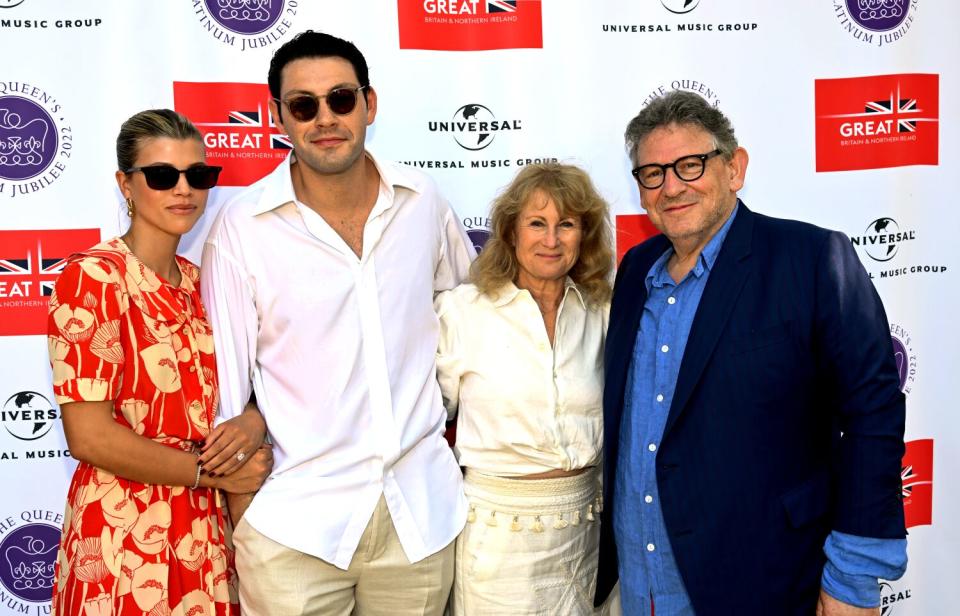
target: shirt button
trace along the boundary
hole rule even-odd
[[[658,394],[656,397],[657,402],[663,402],[664,398],[663,394]]]
[[[676,298],[672,296],[667,299],[668,304],[672,305],[676,303]]]
[[[648,446],[648,450],[652,452],[656,451],[657,447],[657,445],[653,443],[650,443]]]
[[[653,502],[653,497],[650,495],[646,495],[644,498],[645,503],[649,504]]]
[[[647,551],[649,552],[653,552],[655,549],[655,545],[652,543],[648,543],[646,547]]]
[[[669,347],[668,345],[664,345],[661,347],[661,351],[665,353],[669,351]]]

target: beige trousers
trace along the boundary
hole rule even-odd
[[[480,474],[468,469],[465,479],[465,491],[470,504],[468,523],[457,541],[457,562],[451,607],[453,616],[504,616],[535,615],[590,616],[594,614],[593,601],[597,569],[600,499],[598,473],[593,469],[574,477],[532,480],[509,479]]]
[[[363,616],[442,615],[445,608],[453,579],[454,543],[423,560],[410,564],[405,555],[382,496],[362,536],[348,570],[344,571],[318,558],[283,546],[262,535],[242,519],[232,534],[236,552],[236,566],[239,579],[241,612],[246,616],[343,615],[357,614]]]

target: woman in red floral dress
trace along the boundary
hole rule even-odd
[[[213,341],[200,296],[198,268],[176,254],[180,237],[192,228],[203,212],[209,189],[216,184],[219,168],[205,165],[202,136],[185,117],[167,109],[137,113],[124,124],[117,140],[118,182],[132,220],[128,232],[72,257],[57,281],[49,306],[49,351],[53,368],[54,387],[71,453],[79,462],[69,490],[54,587],[52,613],[63,615],[206,615],[239,613],[232,551],[219,489],[242,494],[257,490],[273,466],[270,449],[262,446],[265,427],[254,406],[235,420],[213,427],[218,395]]]

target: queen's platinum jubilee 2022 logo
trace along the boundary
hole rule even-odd
[[[283,3],[270,0],[204,0],[207,9],[217,22],[234,32],[244,35],[252,35],[259,34],[268,30],[276,23],[283,11],[284,7]]]
[[[53,119],[41,106],[28,99],[12,96],[0,98],[0,177],[11,180],[23,180],[32,178],[38,175],[49,166],[53,159],[57,144],[57,136]]]
[[[903,23],[907,16],[909,10],[910,0],[845,0],[847,9],[851,17],[862,27],[872,31],[881,32],[895,29]]]
[[[65,123],[61,105],[54,96],[39,87],[16,81],[0,82],[0,194],[12,198],[33,193],[45,188],[60,178],[66,169],[73,145],[72,128]]]
[[[18,514],[0,517],[0,591],[5,591],[4,606],[18,613],[28,614],[48,612],[54,580],[54,571],[61,533],[62,514],[42,509],[27,509]],[[47,607],[32,605],[46,603]]]
[[[857,40],[880,47],[897,41],[904,37],[912,25],[919,0],[842,0],[831,0],[835,13],[843,28]]]
[[[199,18],[201,26],[216,39],[241,51],[266,47],[280,40],[291,28],[298,9],[298,0],[203,0],[203,2],[194,2],[194,11]]]

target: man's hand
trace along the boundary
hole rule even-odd
[[[245,512],[253,500],[255,493],[236,494],[225,492],[229,513],[233,527],[236,528]]]
[[[845,603],[834,598],[821,589],[816,611],[816,616],[879,616],[880,612],[880,608],[864,608],[858,607]]]
[[[213,476],[225,476],[237,471],[255,452],[263,442],[266,429],[265,423],[261,415],[251,402],[242,414],[216,426],[207,436],[199,460],[205,471]]]

